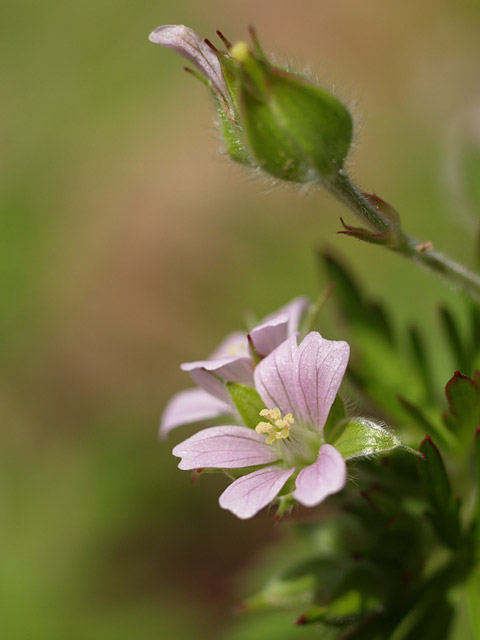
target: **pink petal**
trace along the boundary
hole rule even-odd
[[[310,305],[310,300],[306,297],[301,296],[296,298],[281,308],[276,313],[264,319],[266,321],[271,320],[276,316],[282,314],[287,314],[289,318],[287,333],[287,338],[299,330],[300,323],[307,309]]]
[[[278,459],[278,454],[274,448],[266,444],[263,436],[246,427],[234,426],[220,426],[202,430],[173,448],[173,455],[182,458],[178,466],[182,470],[194,469],[199,467],[220,468],[239,468],[274,462]]]
[[[311,332],[304,339],[298,348],[295,359],[296,379],[296,394],[297,398],[293,412],[294,416],[302,419],[314,425],[319,429],[323,428],[332,404],[338,391],[345,372],[349,357],[349,345],[343,341],[332,341],[322,338],[318,332]]]
[[[283,414],[291,412],[295,415],[294,408],[296,405],[296,386],[294,366],[294,357],[297,349],[296,336],[291,336],[259,363],[255,369],[254,374],[255,385],[258,392],[268,408],[273,408],[278,407]]]
[[[249,335],[256,350],[263,358],[270,353],[285,340],[297,332],[302,318],[310,303],[309,299],[305,297],[298,297],[293,300],[274,313],[267,316],[259,326],[254,328]]]
[[[217,360],[208,360],[181,364],[181,369],[188,372],[193,381],[210,394],[225,402],[229,402],[230,396],[225,386],[224,382],[237,382],[252,386],[253,382],[253,363],[250,357],[230,357]]]
[[[217,398],[198,388],[193,388],[180,391],[171,398],[166,407],[163,414],[160,425],[160,435],[164,439],[170,431],[175,428],[182,425],[210,419],[232,413],[232,409],[230,405],[217,399]]]
[[[256,327],[250,332],[249,337],[255,349],[260,356],[264,357],[270,353],[287,338],[287,331],[289,323],[289,316],[286,314],[280,314],[274,318]]]
[[[253,516],[272,501],[278,494],[290,476],[294,473],[295,469],[281,469],[274,467],[268,467],[253,472],[234,481],[222,494],[219,499],[219,503],[222,508],[229,510],[240,519],[247,519]]]
[[[318,460],[313,464],[301,470],[296,480],[296,488],[294,494],[295,499],[305,506],[310,507],[318,504],[323,501],[326,497],[339,491],[346,485],[346,465],[344,460],[340,453],[332,446],[328,444],[325,444],[320,448]]]
[[[209,360],[216,360],[228,357],[247,356],[249,355],[247,337],[245,333],[240,331],[229,334],[211,354],[210,353]]]
[[[212,82],[213,86],[225,96],[229,93],[228,92],[222,71],[221,65],[217,56],[198,34],[193,30],[183,25],[161,25],[148,36],[150,41],[176,51],[184,57],[194,63],[204,76]]]

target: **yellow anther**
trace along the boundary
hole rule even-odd
[[[257,425],[255,429],[257,433],[267,435],[266,443],[271,444],[277,440],[289,438],[290,430],[295,421],[291,413],[287,414],[282,418],[280,410],[276,408],[273,409],[264,409],[260,412],[260,416],[268,419],[269,422],[262,421]]]
[[[273,432],[274,428],[274,427],[271,423],[265,422],[260,422],[256,427],[255,429],[257,433],[262,434],[269,434]]]
[[[273,422],[280,419],[281,417],[281,413],[279,409],[277,408],[273,408],[275,409],[264,409],[260,412],[259,416],[264,417]]]

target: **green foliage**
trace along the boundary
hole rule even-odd
[[[352,347],[349,381],[363,397],[370,415],[388,416],[396,431],[384,427],[382,419],[347,418],[348,412],[340,395],[335,400],[323,432],[327,441],[334,445],[350,463],[349,472],[354,478],[347,491],[329,501],[339,511],[317,524],[299,526],[298,531],[304,538],[304,547],[314,549],[309,556],[291,564],[253,598],[245,600],[245,611],[289,611],[297,624],[323,637],[338,640],[411,640],[423,638],[448,640],[457,628],[460,612],[459,599],[469,604],[471,628],[478,628],[478,574],[473,560],[480,526],[480,509],[468,508],[473,437],[479,460],[480,450],[477,426],[480,422],[480,403],[477,377],[471,373],[478,356],[480,340],[474,336],[479,317],[470,303],[466,309],[470,314],[467,331],[445,310],[440,313],[444,334],[456,367],[465,366],[467,373],[455,372],[443,391],[431,361],[428,337],[417,324],[409,324],[401,336],[384,305],[370,301],[348,269],[329,253],[320,256],[329,278],[335,282],[334,295]],[[407,454],[401,441],[414,442],[424,439],[417,458]],[[447,455],[448,469],[430,436],[434,437]],[[465,509],[451,488],[461,489]]]
[[[454,547],[458,545],[460,537],[459,500],[454,497],[451,490],[450,484],[440,452],[428,435],[423,442],[420,449],[425,458],[420,463],[420,473],[429,503],[429,513],[438,535],[447,545]]]

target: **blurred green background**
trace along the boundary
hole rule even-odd
[[[416,4],[358,0],[205,2],[83,0],[78,2],[7,0],[0,10],[0,177],[0,351],[0,633],[6,640],[201,638],[241,637],[231,610],[246,590],[246,575],[264,551],[288,535],[265,515],[240,523],[216,505],[224,483],[221,477],[204,477],[193,487],[188,473],[178,471],[170,447],[189,431],[175,433],[168,444],[157,442],[157,424],[169,395],[189,384],[178,363],[203,357],[251,311],[262,317],[300,293],[316,296],[318,289],[312,248],[328,244],[347,259],[372,296],[386,298],[401,322],[417,319],[430,329],[435,350],[438,300],[457,303],[458,296],[434,278],[382,250],[336,235],[342,210],[327,194],[272,187],[225,160],[212,123],[213,109],[205,88],[182,72],[183,62],[176,54],[147,42],[148,33],[160,24],[185,23],[211,39],[218,27],[232,40],[245,39],[247,24],[254,24],[268,52],[310,72],[354,108],[357,130],[350,170],[367,191],[376,192],[399,209],[407,231],[470,263],[475,230],[453,162],[480,103],[480,6],[477,0],[419,0]],[[326,311],[324,335],[340,338],[332,316]],[[291,637],[290,622],[282,619],[274,638]],[[445,381],[451,372],[447,358],[441,356],[439,377]],[[263,626],[255,637],[271,638]]]

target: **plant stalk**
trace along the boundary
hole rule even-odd
[[[470,270],[433,249],[430,242],[421,242],[405,233],[400,227],[382,213],[350,179],[346,173],[340,171],[324,183],[326,188],[345,205],[372,231],[376,233],[387,233],[392,241],[384,243],[388,248],[440,275],[454,285],[462,289],[480,301],[480,276]]]

